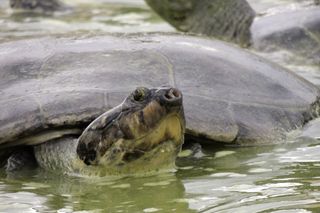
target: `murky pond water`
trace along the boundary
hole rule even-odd
[[[320,212],[320,146],[320,141],[314,139],[302,138],[282,144],[270,146],[234,148],[230,147],[203,147],[203,153],[198,153],[194,156],[180,157],[177,162],[177,172],[160,174],[146,177],[130,177],[114,179],[73,177],[53,174],[37,170],[6,175],[2,170],[0,176],[0,212],[124,212],[265,212],[289,213],[294,212]],[[66,2],[76,7],[74,12],[60,13],[52,15],[30,14],[22,12],[14,13],[7,5],[7,1],[0,1],[0,42],[18,39],[51,35],[63,35],[86,36],[115,32],[175,31],[172,27],[165,23],[145,6],[143,1],[137,0],[110,1],[106,0],[70,0]],[[296,70],[302,69],[302,75],[318,84],[319,68],[301,64],[285,64]],[[261,12],[272,6],[284,6],[289,1],[281,1],[261,0],[258,5],[256,1],[251,1],[256,9]],[[272,53],[266,56],[282,63],[281,55]]]
[[[63,212],[82,211],[105,212],[242,212],[320,212],[320,155],[320,142],[316,140],[303,139],[299,141],[275,146],[214,149],[206,146],[202,153],[192,157],[180,157],[177,163],[178,167],[176,172],[144,177],[130,177],[119,179],[106,179],[59,176],[38,170],[26,173],[12,174],[8,176],[2,175],[0,179],[0,212]]]
[[[66,1],[73,9],[73,11],[57,12],[53,14],[43,15],[36,13],[29,13],[24,11],[14,12],[8,6],[8,1],[2,0],[0,3],[0,42],[9,40],[50,35],[94,35],[106,33],[121,32],[133,32],[174,31],[173,27],[162,21],[159,17],[149,10],[142,0],[113,1],[107,0],[72,0]]]

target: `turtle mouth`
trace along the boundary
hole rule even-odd
[[[104,155],[99,158],[99,164],[106,165],[113,165],[117,167],[122,167],[135,162],[142,159],[142,161],[146,164],[141,167],[148,167],[149,161],[154,161],[156,160],[151,158],[157,158],[161,153],[165,155],[171,155],[174,159],[180,150],[183,143],[184,126],[183,122],[178,114],[173,114],[164,119],[153,129],[143,136],[132,140],[128,140],[120,139],[113,144],[106,152]],[[161,160],[158,160],[160,164]]]

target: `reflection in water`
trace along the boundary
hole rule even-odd
[[[3,173],[0,181],[0,205],[3,211],[10,209],[18,212],[22,209],[27,210],[32,208],[40,211],[49,210],[59,210],[63,212],[86,210],[99,210],[113,212],[200,212],[260,212],[264,211],[295,212],[315,212],[320,209],[320,195],[319,191],[320,181],[320,155],[320,141],[304,138],[297,141],[279,145],[259,147],[229,148],[220,148],[220,150],[214,150],[210,147],[204,147],[204,155],[195,157],[180,157],[177,163],[180,169],[175,173],[168,173],[145,177],[130,177],[118,179],[88,178],[60,176],[38,170],[28,173],[19,173],[7,178]]]
[[[34,208],[36,204],[38,209],[62,210],[63,212],[68,211],[93,210],[107,210],[110,212],[140,212],[144,209],[146,213],[158,210],[174,211],[179,209],[179,212],[192,212],[188,207],[186,203],[175,201],[184,196],[184,188],[181,182],[176,178],[174,174],[165,174],[142,178],[128,178],[108,180],[106,179],[88,179],[75,177],[57,176],[51,174],[38,171],[29,176],[23,175],[23,178],[12,178],[2,179],[2,195],[0,201],[1,208],[9,207],[16,203],[18,213],[18,208],[23,209]],[[33,202],[37,199],[37,203]]]
[[[192,178],[187,178],[183,180],[186,193],[192,201],[190,207],[199,211],[210,212],[256,212],[282,210],[297,212],[301,209],[301,212],[315,212],[320,210],[320,202],[318,189],[320,180],[320,156],[316,153],[320,153],[320,142],[318,141],[304,138],[292,143],[274,146],[262,147],[258,148],[254,147],[234,149],[235,153],[232,157],[228,156],[220,159],[213,159],[207,162],[215,169],[214,173],[200,177]]]
[[[47,207],[43,205],[46,201],[46,198],[38,195],[37,194],[23,191],[15,192],[12,193],[8,192],[4,193],[1,189],[0,197],[1,203],[0,208],[0,212],[36,212],[34,211],[43,212],[49,209]],[[2,186],[1,184],[0,187]]]

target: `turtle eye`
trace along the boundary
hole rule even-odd
[[[144,100],[145,96],[145,89],[143,88],[138,88],[134,91],[133,95],[133,99],[136,101],[140,102]]]

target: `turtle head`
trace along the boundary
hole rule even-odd
[[[123,103],[103,114],[91,123],[84,131],[78,140],[77,153],[80,159],[86,164],[100,166],[106,168],[109,172],[120,173],[128,173],[145,172],[174,166],[175,159],[182,146],[185,127],[185,122],[182,101],[182,93],[177,89],[169,87],[163,87],[151,89],[140,87],[135,90],[125,99]]]

